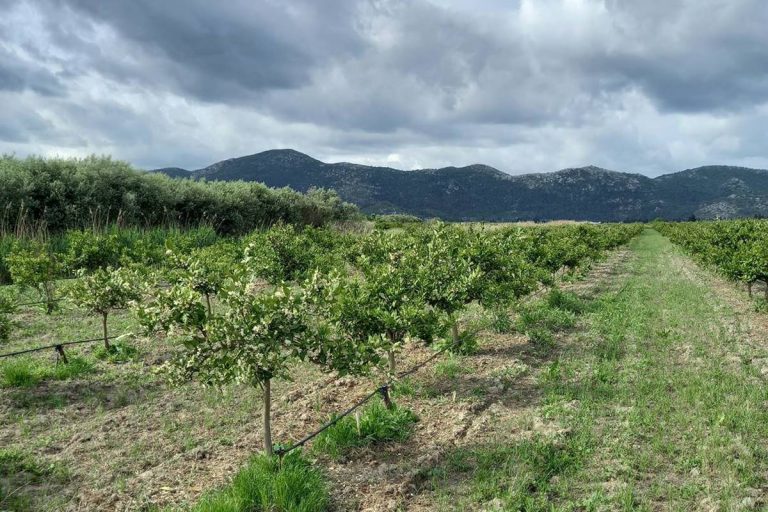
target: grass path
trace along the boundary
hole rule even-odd
[[[630,245],[630,254],[617,278],[603,284],[609,288],[593,300],[578,329],[558,341],[559,351],[537,376],[542,398],[525,415],[489,422],[496,436],[458,447],[430,472],[428,493],[445,510],[768,510],[768,387],[757,362],[766,361],[766,344],[756,343],[741,314],[716,292],[716,277],[700,269],[657,232],[648,229]]]

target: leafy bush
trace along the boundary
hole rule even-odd
[[[6,259],[11,252],[15,241],[15,236],[4,235],[0,234],[0,285],[6,285],[12,282],[10,271]]]
[[[246,466],[237,473],[229,485],[222,489],[203,496],[199,502],[190,509],[194,512],[321,512],[328,510],[330,501],[327,486],[321,473],[310,464],[299,452],[295,451],[287,455],[282,459],[260,455],[253,457]]]
[[[135,360],[139,353],[138,349],[122,340],[118,340],[117,342],[111,343],[108,348],[103,346],[98,347],[94,352],[94,357],[100,360],[105,360],[114,363],[121,363]]]
[[[279,225],[268,230],[251,235],[248,239],[243,262],[246,268],[256,276],[273,283],[284,281],[299,281],[309,278],[316,270],[325,273],[342,268],[344,263],[341,251],[342,246],[339,242],[340,235],[327,229],[311,228],[298,229],[291,225]]]
[[[70,271],[85,270],[91,271],[106,266],[116,267],[120,264],[122,249],[121,242],[116,232],[102,234],[89,230],[71,230],[66,233],[67,252],[64,256],[65,265]]]
[[[412,215],[402,214],[394,214],[390,215],[379,215],[374,218],[374,229],[385,230],[399,228],[403,228],[410,225],[419,224],[425,222],[420,218]]]
[[[302,194],[289,189],[271,189],[260,183],[236,181],[230,182],[213,182],[172,179],[163,175],[135,170],[129,164],[106,157],[90,157],[82,159],[70,159],[30,157],[25,159],[0,155],[0,204],[5,206],[4,216],[27,224],[44,225],[53,233],[73,229],[101,230],[112,224],[137,227],[168,226],[189,227],[207,225],[224,234],[240,234],[280,222],[299,224],[320,225],[358,215],[356,207],[342,201],[334,191],[318,189]],[[6,229],[13,233],[17,227],[12,222]]]
[[[438,342],[435,347],[438,350],[444,350],[450,354],[455,355],[471,355],[477,352],[479,345],[479,340],[476,332],[470,330],[466,330],[459,333],[456,338],[450,337]]]

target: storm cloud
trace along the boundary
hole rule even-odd
[[[327,161],[345,160],[407,168],[486,163],[512,174],[590,164],[653,175],[705,164],[726,164],[768,167],[768,7],[760,0],[610,0],[428,1],[424,0],[314,1],[101,0],[0,0],[0,152],[53,155],[108,153],[142,167],[179,166],[195,169],[221,159],[279,147],[291,147]]]

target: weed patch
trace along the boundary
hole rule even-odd
[[[0,364],[0,387],[31,388],[46,380],[65,380],[70,379],[93,372],[94,368],[93,364],[85,358],[70,355],[68,363],[60,362],[56,364],[45,363],[36,359],[20,357],[7,359]]]
[[[377,401],[363,409],[360,414],[347,416],[317,437],[313,445],[313,449],[334,458],[339,458],[347,449],[394,441],[403,441],[410,436],[413,425],[418,421],[418,417],[411,411],[397,406],[391,410],[387,409],[381,401]]]
[[[94,352],[94,356],[98,359],[107,361],[111,363],[121,363],[133,361],[138,357],[139,353],[137,348],[121,340],[113,343],[107,348],[103,346],[99,346]]]
[[[244,468],[239,471],[228,486],[204,496],[198,503],[191,508],[191,512],[321,512],[329,508],[329,498],[327,486],[322,474],[303,457],[300,452],[296,451],[287,455],[281,460],[277,457],[268,457],[264,455],[255,456]]]

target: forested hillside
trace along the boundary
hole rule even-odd
[[[556,172],[510,175],[485,165],[405,171],[387,167],[375,167],[344,162],[325,163],[292,149],[266,151],[258,154],[225,160],[195,171],[173,168],[156,170],[169,176],[214,180],[241,180],[261,182],[274,187],[288,186],[301,192],[315,187],[334,189],[345,200],[354,203],[367,213],[403,213],[456,221],[501,221],[566,219],[600,221],[650,220],[654,219],[683,220],[694,216],[698,218],[726,218],[768,215],[768,171],[738,167],[708,166],[652,178],[640,174],[613,171],[593,166],[564,169]]]

